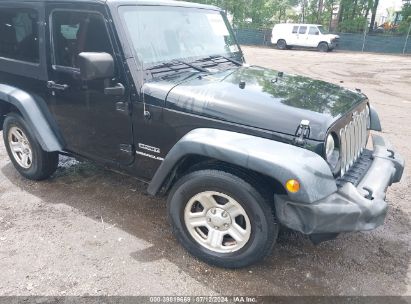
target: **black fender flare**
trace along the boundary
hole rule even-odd
[[[148,188],[148,193],[155,196],[161,189],[169,175],[173,171],[180,160],[189,155],[197,155],[204,156],[236,165],[263,174],[276,180],[284,186],[289,179],[297,179],[301,185],[301,190],[296,193],[288,193],[289,197],[294,201],[305,203],[312,203],[328,196],[337,191],[336,182],[326,161],[316,153],[302,148],[268,139],[239,133],[215,129],[195,129],[183,137],[170,151],[154,176]]]
[[[23,90],[4,84],[0,84],[0,101],[10,104],[19,110],[24,119],[34,133],[43,150],[49,152],[63,151],[63,146],[40,107],[33,96]]]

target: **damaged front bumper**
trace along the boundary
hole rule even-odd
[[[308,204],[290,201],[287,196],[275,196],[275,206],[278,219],[283,225],[306,234],[316,234],[335,233],[355,231],[365,231],[374,229],[383,224],[386,216],[388,207],[385,201],[387,188],[393,184],[399,182],[402,177],[404,169],[404,161],[381,136],[372,135],[374,149],[370,158],[370,165],[368,170],[355,187],[353,183],[345,182],[336,192],[325,198],[313,203]]]

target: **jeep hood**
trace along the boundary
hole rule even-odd
[[[166,100],[166,107],[176,110],[257,128],[290,135],[294,135],[302,120],[309,120],[311,129],[310,139],[317,140],[324,140],[328,130],[334,122],[365,100],[365,96],[355,91],[348,90],[333,84],[301,76],[281,75],[277,72],[272,70],[258,67],[242,67],[237,69],[189,79],[166,89],[168,93]],[[155,84],[157,93],[161,85]]]

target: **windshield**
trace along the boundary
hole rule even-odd
[[[329,34],[329,31],[327,30],[322,26],[318,26],[318,31],[319,29],[320,33],[324,35]]]
[[[215,55],[231,56],[240,51],[228,26],[228,22],[224,16],[218,11],[190,8],[162,6],[121,6],[120,12],[137,57],[146,65],[153,65],[157,63],[181,59],[198,58]]]

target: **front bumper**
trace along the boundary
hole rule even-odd
[[[336,192],[329,196],[316,202],[308,204],[290,201],[287,196],[275,196],[275,206],[278,219],[283,225],[306,234],[336,233],[354,231],[365,231],[374,229],[383,224],[386,216],[388,207],[385,201],[387,188],[393,184],[399,182],[402,177],[404,169],[404,161],[381,136],[372,135],[374,148],[372,155],[372,162],[368,170],[356,187],[351,183],[344,183]]]

